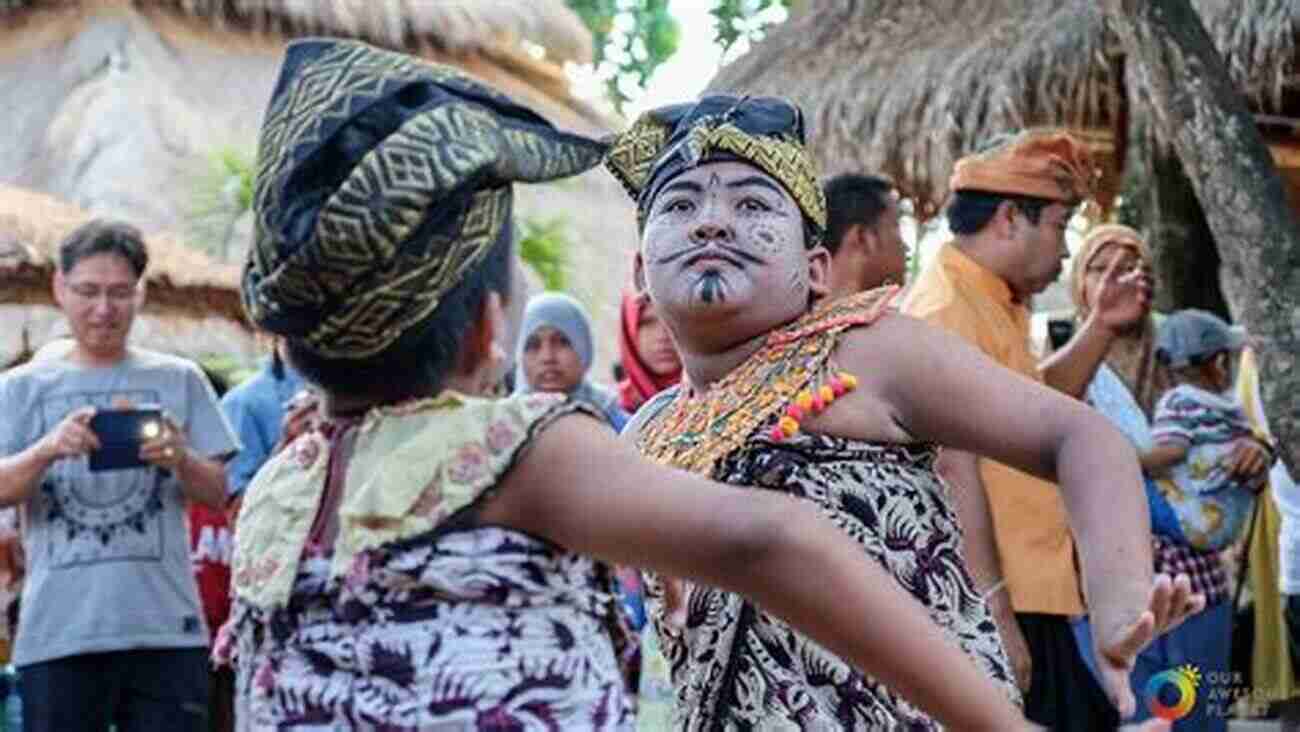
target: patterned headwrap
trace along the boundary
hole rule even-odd
[[[638,223],[643,229],[648,211],[659,191],[679,173],[703,163],[720,160],[739,160],[752,164],[781,183],[799,207],[817,240],[808,242],[809,248],[819,243],[826,226],[826,202],[812,161],[805,148],[803,117],[799,108],[786,100],[770,97],[738,97],[727,95],[709,95],[694,103],[672,105],[645,112],[630,128],[616,136],[604,163],[638,203]]]
[[[996,139],[986,148],[962,158],[956,162],[949,184],[951,191],[970,190],[1038,198],[1067,203],[1077,203],[1093,196],[1097,175],[1089,151],[1081,142],[1067,132],[1049,129],[1025,131],[1012,136]]]
[[[458,70],[351,41],[315,39],[290,44],[262,126],[254,197],[255,237],[243,274],[242,295],[251,320],[266,330],[300,340],[325,358],[360,359],[378,354],[430,319],[442,298],[498,243],[511,235],[512,181],[541,182],[574,175],[598,164],[605,147],[596,141],[560,132],[536,114]]]

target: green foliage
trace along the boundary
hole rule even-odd
[[[218,353],[209,353],[201,356],[197,359],[200,366],[210,375],[221,379],[227,389],[233,388],[256,373],[258,364],[244,362],[230,354]]]
[[[767,27],[773,23],[775,17],[782,17],[777,11],[783,9],[788,10],[792,0],[714,0],[714,6],[710,11],[716,22],[715,42],[723,48],[724,53],[739,41],[754,42],[762,38]]]
[[[221,258],[226,258],[230,234],[235,221],[252,208],[255,157],[251,152],[228,146],[213,150],[207,157],[203,166],[194,177],[187,217],[188,239],[203,249]]]
[[[654,70],[677,50],[681,28],[668,10],[668,0],[568,0],[568,4],[581,18],[594,35],[594,62],[598,76],[604,80],[610,97],[618,108],[630,99],[629,89],[643,89]]]
[[[521,222],[521,236],[518,246],[518,255],[542,277],[544,289],[562,291],[566,289],[568,278],[568,254],[571,246],[566,219],[562,216],[546,220],[526,219]]]

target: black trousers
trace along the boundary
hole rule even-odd
[[[1068,618],[1064,616],[1024,613],[1017,613],[1016,617],[1026,641],[1032,661],[1031,687],[1025,697],[1025,714],[1031,721],[1046,726],[1054,732],[1093,732],[1115,730],[1120,723],[1118,711],[1111,703],[1080,655]]]
[[[105,732],[112,723],[119,732],[208,732],[210,678],[206,648],[188,649],[147,649],[78,655],[24,666],[19,669],[24,732]]]

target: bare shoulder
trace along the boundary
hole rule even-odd
[[[832,408],[806,423],[810,430],[843,437],[875,442],[908,443],[917,441],[902,425],[897,407],[893,402],[896,392],[894,382],[900,370],[924,368],[914,357],[911,343],[918,333],[927,329],[924,323],[908,316],[891,313],[881,317],[869,326],[850,329],[840,336],[834,356],[836,368],[853,374],[858,379],[858,387],[837,400]]]
[[[856,328],[845,332],[839,341],[836,354],[838,364],[856,375],[865,390],[875,386],[884,386],[887,381],[907,370],[922,369],[927,365],[925,361],[935,356],[935,348],[952,338],[936,328],[919,319],[899,313],[888,313],[868,327]]]

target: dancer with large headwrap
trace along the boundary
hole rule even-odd
[[[963,647],[1009,698],[1019,697],[985,599],[997,586],[976,588],[964,564],[960,533],[949,496],[934,472],[935,442],[996,457],[1039,475],[1060,477],[1080,539],[1081,553],[1095,610],[1126,631],[1103,649],[1110,663],[1126,669],[1139,647],[1201,605],[1185,581],[1151,580],[1142,489],[1136,457],[1119,434],[1090,409],[1018,378],[958,339],[891,312],[897,288],[883,288],[830,302],[822,191],[805,150],[800,111],[782,99],[717,96],[649,111],[615,141],[606,163],[637,201],[642,240],[634,269],[638,280],[670,327],[684,363],[687,386],[662,394],[642,408],[625,433],[651,459],[724,482],[756,486],[737,496],[738,505],[776,493],[792,495],[819,508],[922,604],[951,639]],[[725,588],[691,587],[680,623],[659,607],[655,617],[673,672],[681,724],[689,729],[742,728],[777,723],[807,729],[932,729],[936,720],[781,620]],[[1129,710],[1135,702],[1122,681],[1110,691]]]
[[[510,289],[512,183],[554,180],[596,165],[604,146],[556,131],[538,116],[454,70],[352,42],[314,40],[291,43],[262,128],[255,201],[256,237],[242,281],[246,308],[259,326],[286,337],[288,360],[323,392],[321,419],[268,462],[249,487],[237,524],[232,614],[215,652],[236,659],[241,726],[247,729],[630,729],[630,703],[616,659],[621,640],[608,565],[589,557],[672,573],[740,592],[956,729],[1022,729],[1014,707],[851,540],[831,528],[811,507],[774,494],[755,495],[651,464],[617,439],[590,408],[556,395],[526,394],[495,401],[470,395],[497,382],[504,359],[502,294]]]

